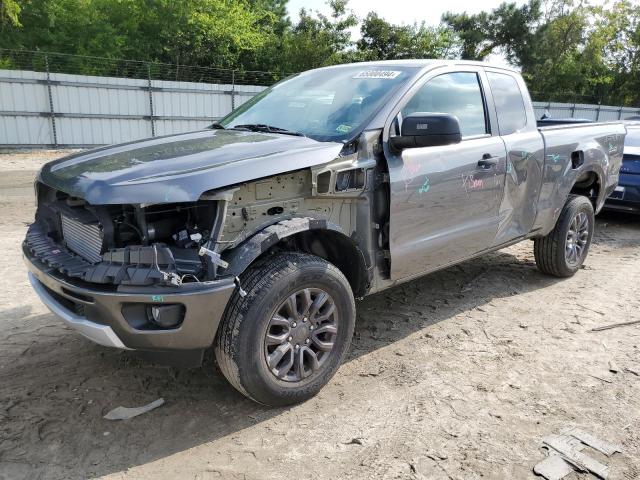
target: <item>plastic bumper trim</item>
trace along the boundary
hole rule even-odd
[[[28,272],[28,278],[33,288],[47,308],[53,313],[62,319],[65,324],[74,329],[87,338],[98,344],[109,347],[129,350],[115,333],[111,327],[93,322],[75,314],[62,306],[52,295],[48,293],[41,282],[30,272]]]

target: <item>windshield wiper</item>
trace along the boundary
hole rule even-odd
[[[211,124],[208,128],[213,129],[225,129],[225,127],[216,121],[215,122]]]
[[[299,136],[305,137],[306,135],[300,132],[293,131],[278,127],[264,124],[240,124],[242,125],[237,125],[231,128],[232,129],[246,130],[258,132],[278,133],[281,134]]]

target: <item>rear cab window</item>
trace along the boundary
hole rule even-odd
[[[511,75],[492,72],[486,72],[489,82],[495,105],[500,135],[509,135],[523,130],[527,124],[527,116],[522,93],[515,78]]]

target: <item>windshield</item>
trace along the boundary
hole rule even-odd
[[[281,82],[264,91],[218,122],[227,129],[247,125],[265,125],[298,132],[320,141],[341,141],[350,138],[369,118],[397,88],[415,73],[416,68],[393,66],[384,67],[380,66],[356,65],[352,66],[316,70],[302,73]]]

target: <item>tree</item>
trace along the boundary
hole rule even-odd
[[[590,78],[590,87],[594,87],[600,90],[604,98],[609,98],[608,102],[623,105],[640,105],[640,5],[627,0],[622,0],[617,2],[609,9],[598,7],[593,8],[595,20],[595,28],[588,40],[585,52],[591,56],[598,58],[600,66],[598,74]]]
[[[0,0],[0,30],[4,30],[5,25],[10,25],[16,27],[20,27],[21,25],[19,18],[21,8],[16,0]]]
[[[489,38],[488,19],[488,15],[485,11],[475,15],[469,15],[465,12],[460,14],[455,14],[447,11],[442,18],[442,22],[452,29],[460,44],[460,55],[462,59],[469,60],[482,60],[490,54],[498,46]]]
[[[332,64],[341,63],[350,58],[348,50],[352,45],[350,29],[357,25],[358,21],[353,12],[347,9],[347,0],[331,0],[327,3],[331,8],[331,14],[326,16],[318,12],[309,12],[303,8],[300,12],[300,19],[285,35],[284,42],[283,71],[296,72]]]
[[[287,4],[289,0],[250,0],[251,8],[258,11],[263,11],[268,13],[268,15],[263,15],[258,24],[264,36],[264,41],[261,46],[255,49],[243,52],[239,60],[239,65],[249,70],[270,71],[281,72],[284,61],[284,43],[285,37],[291,28],[291,23],[288,17]]]
[[[370,12],[363,21],[361,27],[361,38],[357,43],[357,48],[360,58],[366,60],[384,60],[410,58],[450,58],[454,52],[454,43],[453,32],[449,29],[442,27],[427,27],[424,23],[409,25],[393,25],[381,18],[374,12]]]
[[[531,0],[521,7],[511,3],[504,3],[492,11],[473,15],[448,13],[443,16],[443,22],[452,28],[460,42],[462,58],[482,60],[492,53],[501,52],[511,64],[521,69],[523,76],[530,86],[534,97],[546,100],[596,102],[614,102],[618,98],[612,89],[617,82],[621,82],[616,91],[623,88],[630,93],[623,98],[634,97],[631,85],[638,76],[638,67],[628,54],[638,27],[638,7],[634,7],[626,0],[619,1],[611,9],[592,7],[582,2],[575,4],[573,0]],[[616,63],[613,58],[626,55],[627,60]]]
[[[615,104],[640,105],[640,4],[635,0],[612,0],[613,4],[591,6],[584,0],[528,0],[526,4],[503,3],[493,10],[471,15],[464,13],[446,13],[437,27],[418,22],[411,25],[393,25],[372,11],[360,22],[349,8],[347,0],[329,0],[330,14],[301,9],[299,21],[292,23],[287,16],[287,0],[0,0],[0,48],[38,50],[118,59],[122,58],[171,64],[178,66],[154,65],[154,76],[163,68],[169,72],[160,77],[198,80],[197,71],[208,72],[202,81],[230,81],[229,72],[221,71],[219,80],[207,67],[277,72],[262,79],[265,84],[284,74],[342,62],[412,58],[457,58],[480,60],[497,53],[522,72],[536,98],[545,100],[599,102]],[[133,75],[128,69],[139,68],[138,74],[146,75],[147,64],[56,56],[49,65],[56,71],[109,75]],[[42,68],[42,57],[37,65],[3,54],[0,65],[9,68]],[[359,26],[361,35],[356,43],[352,38],[353,30]],[[192,75],[179,75],[187,69]]]
[[[453,30],[461,44],[461,58],[471,60],[483,60],[500,47],[505,52],[508,60],[515,65],[519,65],[534,47],[535,25],[542,18],[541,5],[541,0],[530,0],[528,4],[519,7],[512,3],[503,3],[491,12],[482,12],[471,16],[466,13],[456,14],[448,12],[443,15],[442,22]]]
[[[267,42],[266,26],[274,21],[273,12],[262,7],[269,4],[273,6],[277,2],[240,0],[180,0],[24,0],[21,15],[22,29],[13,28],[0,38],[0,47],[39,49],[75,54],[210,66],[235,66],[245,52],[259,48]]]

